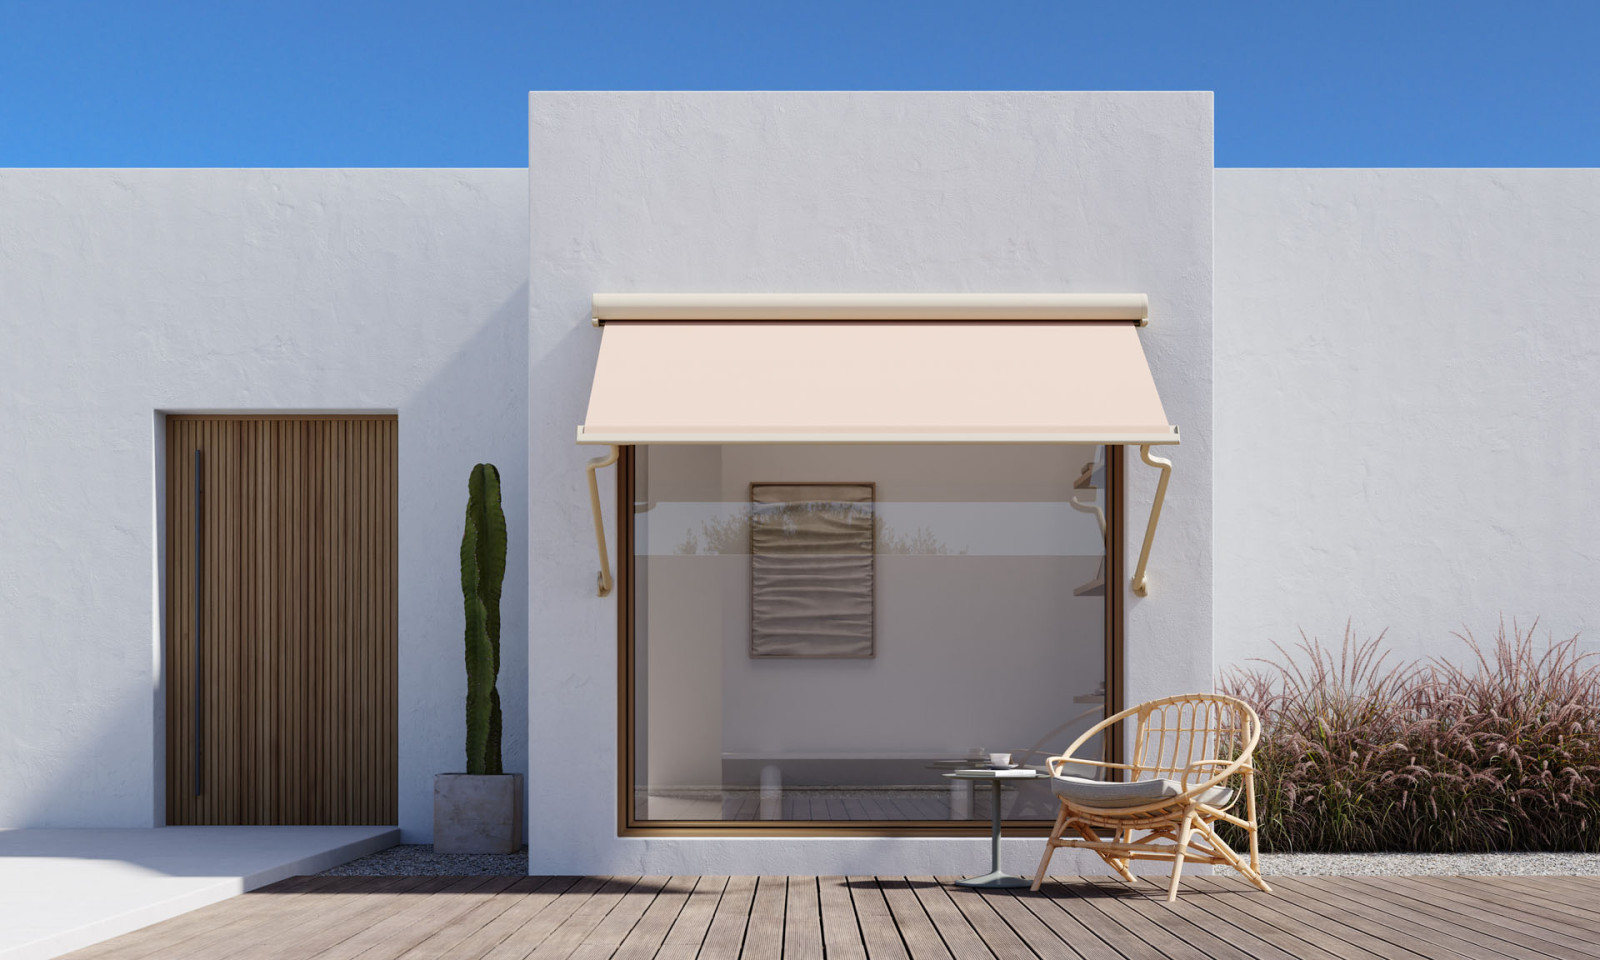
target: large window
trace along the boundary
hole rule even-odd
[[[1115,705],[1114,585],[1118,470],[1097,445],[694,445],[627,448],[622,463],[622,788],[625,828],[975,831],[991,817],[989,791],[942,775],[998,751],[1032,765],[1061,750]],[[1001,814],[1012,822],[1048,821],[1056,812],[1047,786],[1033,782],[1005,788]]]

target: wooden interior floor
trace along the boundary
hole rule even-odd
[[[950,788],[860,787],[784,789],[770,818],[786,821],[915,821],[970,820],[986,824],[990,821],[992,798],[987,784],[974,791],[968,780],[963,801],[954,801]],[[1003,788],[1002,813],[1007,820],[1038,820],[1041,827],[1047,828],[1054,818],[1058,804],[1046,786],[1018,789],[1007,785]],[[720,802],[720,821],[751,821],[763,819],[759,790],[724,790]],[[652,818],[652,798],[644,793],[635,798],[635,809],[642,820]],[[663,820],[675,819],[670,812],[660,815]],[[964,811],[956,817],[954,809]]]
[[[1149,960],[1153,958],[1320,960],[1336,957],[1562,960],[1600,956],[1600,877],[1269,878],[1277,893],[1264,896],[1231,877],[1188,879],[1179,903],[1166,905],[1154,883],[1127,884],[1102,877],[1059,877],[1037,895],[1022,891],[975,891],[951,885],[952,878],[886,877],[420,878],[299,877],[67,955],[73,958],[235,958],[295,958],[565,960],[792,958],[810,960],[1073,960]]]

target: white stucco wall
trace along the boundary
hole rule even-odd
[[[921,838],[829,839],[651,839],[617,836],[614,781],[617,733],[616,605],[594,596],[596,563],[582,463],[595,452],[572,442],[584,411],[600,333],[588,324],[589,298],[596,291],[1130,291],[1150,294],[1153,321],[1141,334],[1168,411],[1184,436],[1152,565],[1152,596],[1127,599],[1127,695],[1130,701],[1209,685],[1211,673],[1211,264],[1212,114],[1210,94],[906,93],[536,93],[530,96],[530,543],[530,747],[531,869],[536,873],[968,872],[986,859],[985,840]],[[1125,549],[1135,555],[1155,477],[1134,458]],[[1018,868],[1037,852],[1037,841],[1017,840],[1006,854]],[[607,471],[602,496],[609,502],[614,477]]]
[[[48,170],[0,170],[0,608],[0,826],[147,826],[163,822],[156,446],[160,410],[398,410],[399,430],[400,818],[409,842],[430,838],[432,774],[461,768],[464,693],[457,552],[468,470],[481,459],[501,465],[510,529],[525,530],[527,497],[526,176],[521,170]],[[527,552],[518,545],[509,561],[503,614],[507,768],[524,769]]]
[[[1466,627],[1486,640],[1502,614],[1563,638],[1583,631],[1590,649],[1600,649],[1594,587],[1600,580],[1600,513],[1594,506],[1600,455],[1594,424],[1600,398],[1600,170],[1219,170],[1216,174],[1216,652],[1219,666],[1272,653],[1268,640],[1296,641],[1298,629],[1337,641],[1348,618],[1361,638],[1386,630],[1397,657],[1460,656],[1467,651],[1449,633]]]

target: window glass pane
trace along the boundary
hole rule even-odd
[[[1012,752],[1015,763],[1040,764],[1104,716],[1106,663],[1104,447],[1050,445],[640,446],[634,458],[634,818],[643,821],[936,821],[989,819],[989,787],[943,776],[994,752]],[[1006,785],[1002,813],[1010,819],[1054,819],[1054,805],[1046,784]]]

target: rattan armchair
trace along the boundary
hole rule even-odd
[[[1038,891],[1054,851],[1061,846],[1093,850],[1124,880],[1136,879],[1128,867],[1132,860],[1172,861],[1166,900],[1175,901],[1185,862],[1229,865],[1265,893],[1272,891],[1260,875],[1252,759],[1262,729],[1258,715],[1246,702],[1233,697],[1209,694],[1188,694],[1147,702],[1110,716],[1085,732],[1060,756],[1048,758],[1052,787],[1061,804],[1031,887]],[[1101,736],[1114,736],[1121,720],[1136,720],[1130,764],[1077,757],[1078,751]],[[1249,843],[1248,863],[1223,840],[1214,827],[1221,820],[1245,830]],[[1106,779],[1091,779],[1067,774],[1070,767],[1101,769]],[[1243,796],[1245,816],[1230,812]],[[1081,836],[1062,839],[1069,830]],[[1124,781],[1115,780],[1119,772],[1127,773]]]

